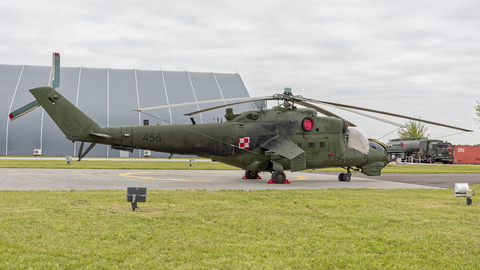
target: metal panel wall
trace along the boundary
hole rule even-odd
[[[190,119],[182,114],[213,106],[223,104],[223,102],[149,111],[143,113],[133,112],[135,108],[226,98],[249,96],[239,74],[231,74],[161,71],[102,69],[75,67],[61,67],[61,82],[57,90],[69,100],[102,126],[143,125],[143,120],[149,119],[150,125],[176,123],[190,123]],[[51,85],[51,67],[12,65],[0,65],[0,90],[2,94],[0,101],[0,119],[4,119],[0,129],[0,155],[19,156],[32,156],[34,149],[42,149],[42,154],[48,156],[78,155],[79,142],[73,143],[65,139],[64,135],[41,107],[13,121],[9,121],[8,114],[34,100],[28,89],[37,87]],[[211,122],[223,118],[226,109],[222,108],[204,113],[195,116],[197,122]],[[111,150],[109,146],[97,145],[86,156],[104,156],[119,157],[119,151]],[[255,108],[252,102],[233,106],[236,112]],[[135,150],[131,157],[142,156],[143,152]],[[168,156],[163,153],[152,153],[153,157]]]
[[[165,71],[163,73],[165,81],[166,89],[169,99],[170,104],[174,104],[190,102],[196,102],[195,96],[188,76],[187,72]],[[172,118],[174,124],[182,123],[186,123],[190,120],[182,114],[198,110],[198,105],[190,105],[182,107],[171,108]],[[178,91],[178,89],[182,89],[182,91]]]
[[[9,155],[33,155],[34,149],[42,149],[42,120],[43,109],[38,109],[38,108],[33,111],[9,124],[8,142],[8,147]],[[12,110],[19,108],[35,100],[28,90],[35,87],[49,85],[51,76],[51,68],[47,67],[29,66],[25,66],[19,82],[17,92],[12,104]],[[10,97],[14,89],[9,89],[10,91],[1,96],[6,96]],[[2,115],[6,120],[10,111],[8,114]],[[14,123],[21,119],[23,123]]]
[[[137,71],[137,75],[139,98],[140,103],[138,107],[142,108],[167,105],[169,104],[165,89],[162,71]],[[143,125],[143,120],[149,120],[151,126],[157,124],[161,125],[166,124],[171,122],[171,117],[169,109],[158,109],[153,112],[149,111],[145,112],[149,114],[140,113]]]
[[[223,95],[216,81],[215,77],[213,73],[189,73],[191,81],[196,93],[198,101],[203,101],[219,99],[224,99]],[[203,122],[215,122],[225,113],[225,108],[209,111],[201,114],[195,115]],[[205,109],[211,107],[223,105],[226,103],[224,102],[214,102],[216,103],[199,104],[199,109]]]
[[[16,95],[17,85],[20,78],[23,72],[24,66],[20,66],[0,65],[0,89],[1,93],[0,102],[0,115],[5,116],[9,114],[11,110],[12,102]],[[0,123],[0,126],[5,127],[4,129],[0,129],[0,147],[0,155],[6,153],[8,146],[8,138],[7,134],[10,127],[10,121],[8,117],[6,117],[3,122]]]
[[[214,74],[218,82],[219,86],[223,93],[225,99],[246,96],[250,96],[239,74]],[[247,110],[254,109],[256,106],[251,103],[245,103],[243,104],[236,105],[232,108],[234,108],[234,113],[238,113]]]

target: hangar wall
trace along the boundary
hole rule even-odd
[[[155,106],[218,99],[223,99],[250,96],[239,74],[190,72],[186,71],[140,70],[102,69],[78,67],[61,67],[59,92],[102,126],[116,126],[143,125],[143,120],[149,119],[150,125],[161,125],[173,123],[190,123],[190,119],[182,114],[224,104],[222,102],[148,111],[144,113],[134,112],[133,109]],[[56,156],[77,155],[80,144],[66,140],[63,134],[41,107],[11,122],[8,115],[13,111],[33,101],[33,97],[28,90],[39,86],[51,86],[51,67],[22,65],[0,65],[0,119],[4,119],[0,129],[0,155],[13,156],[32,156],[35,149],[42,149],[42,156]],[[196,122],[208,122],[221,121],[225,112],[223,108],[196,115]],[[86,156],[107,157],[119,157],[120,152],[104,145],[97,145]],[[253,102],[233,106],[235,112],[256,108]],[[135,149],[134,153],[129,153],[130,158],[143,156],[143,151]],[[152,152],[153,157],[162,157],[168,154]]]

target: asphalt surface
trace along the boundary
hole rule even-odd
[[[478,184],[480,183],[480,174],[397,174],[387,173],[377,177],[371,177],[371,178],[384,181],[388,181],[401,183],[412,184],[434,187],[441,188],[454,188],[454,183],[468,183],[469,185]],[[338,175],[337,173],[332,173],[328,172],[325,174]]]
[[[476,184],[480,184],[480,174],[385,174],[378,177],[378,179],[388,181],[398,182],[405,183],[414,183],[420,185],[425,185],[442,188],[453,188],[455,183],[468,183],[469,185]]]
[[[298,172],[285,172],[291,184],[267,184],[270,177],[270,173],[260,174],[263,179],[253,180],[242,180],[243,172],[239,170],[225,171],[214,171],[204,170],[200,171],[188,170],[99,170],[77,169],[0,169],[0,190],[83,190],[116,189],[126,190],[126,187],[146,187],[150,190],[162,189],[167,190],[224,190],[235,189],[246,190],[269,189],[315,189],[338,188],[411,189],[447,188],[453,188],[455,183],[466,183],[473,184],[480,183],[480,174],[384,174],[378,177],[369,177],[362,174],[353,173],[351,182],[338,182],[338,173]]]

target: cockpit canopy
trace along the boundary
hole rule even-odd
[[[348,128],[349,132],[348,143],[348,147],[352,148],[366,155],[368,154],[369,150],[369,141],[364,137],[362,133],[357,130],[352,128]]]

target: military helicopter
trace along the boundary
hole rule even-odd
[[[389,162],[385,145],[375,140],[367,140],[358,130],[351,128],[357,126],[337,115],[314,104],[328,105],[348,110],[352,109],[399,117],[469,132],[470,130],[401,115],[359,107],[310,99],[297,95],[293,95],[290,88],[285,88],[284,93],[263,97],[238,98],[208,101],[135,109],[139,111],[203,103],[223,101],[232,103],[184,114],[190,116],[210,110],[226,107],[225,122],[197,124],[192,117],[192,124],[176,124],[160,126],[135,126],[101,127],[51,87],[41,87],[29,90],[69,140],[82,142],[78,155],[79,161],[98,143],[109,145],[114,149],[131,151],[140,149],[177,154],[187,154],[207,158],[244,169],[245,173],[244,179],[259,179],[259,172],[271,172],[270,183],[289,183],[283,170],[295,171],[329,167],[341,167],[346,169],[347,173],[340,173],[338,177],[339,181],[350,181],[352,171],[359,171],[368,176],[379,176],[382,170]],[[260,100],[277,100],[280,104],[270,109],[259,109],[236,113],[228,106]],[[92,144],[83,152],[84,142]],[[387,120],[367,115],[376,119],[396,124]],[[317,112],[326,115],[318,117]],[[295,105],[300,105],[307,108],[299,108]]]

